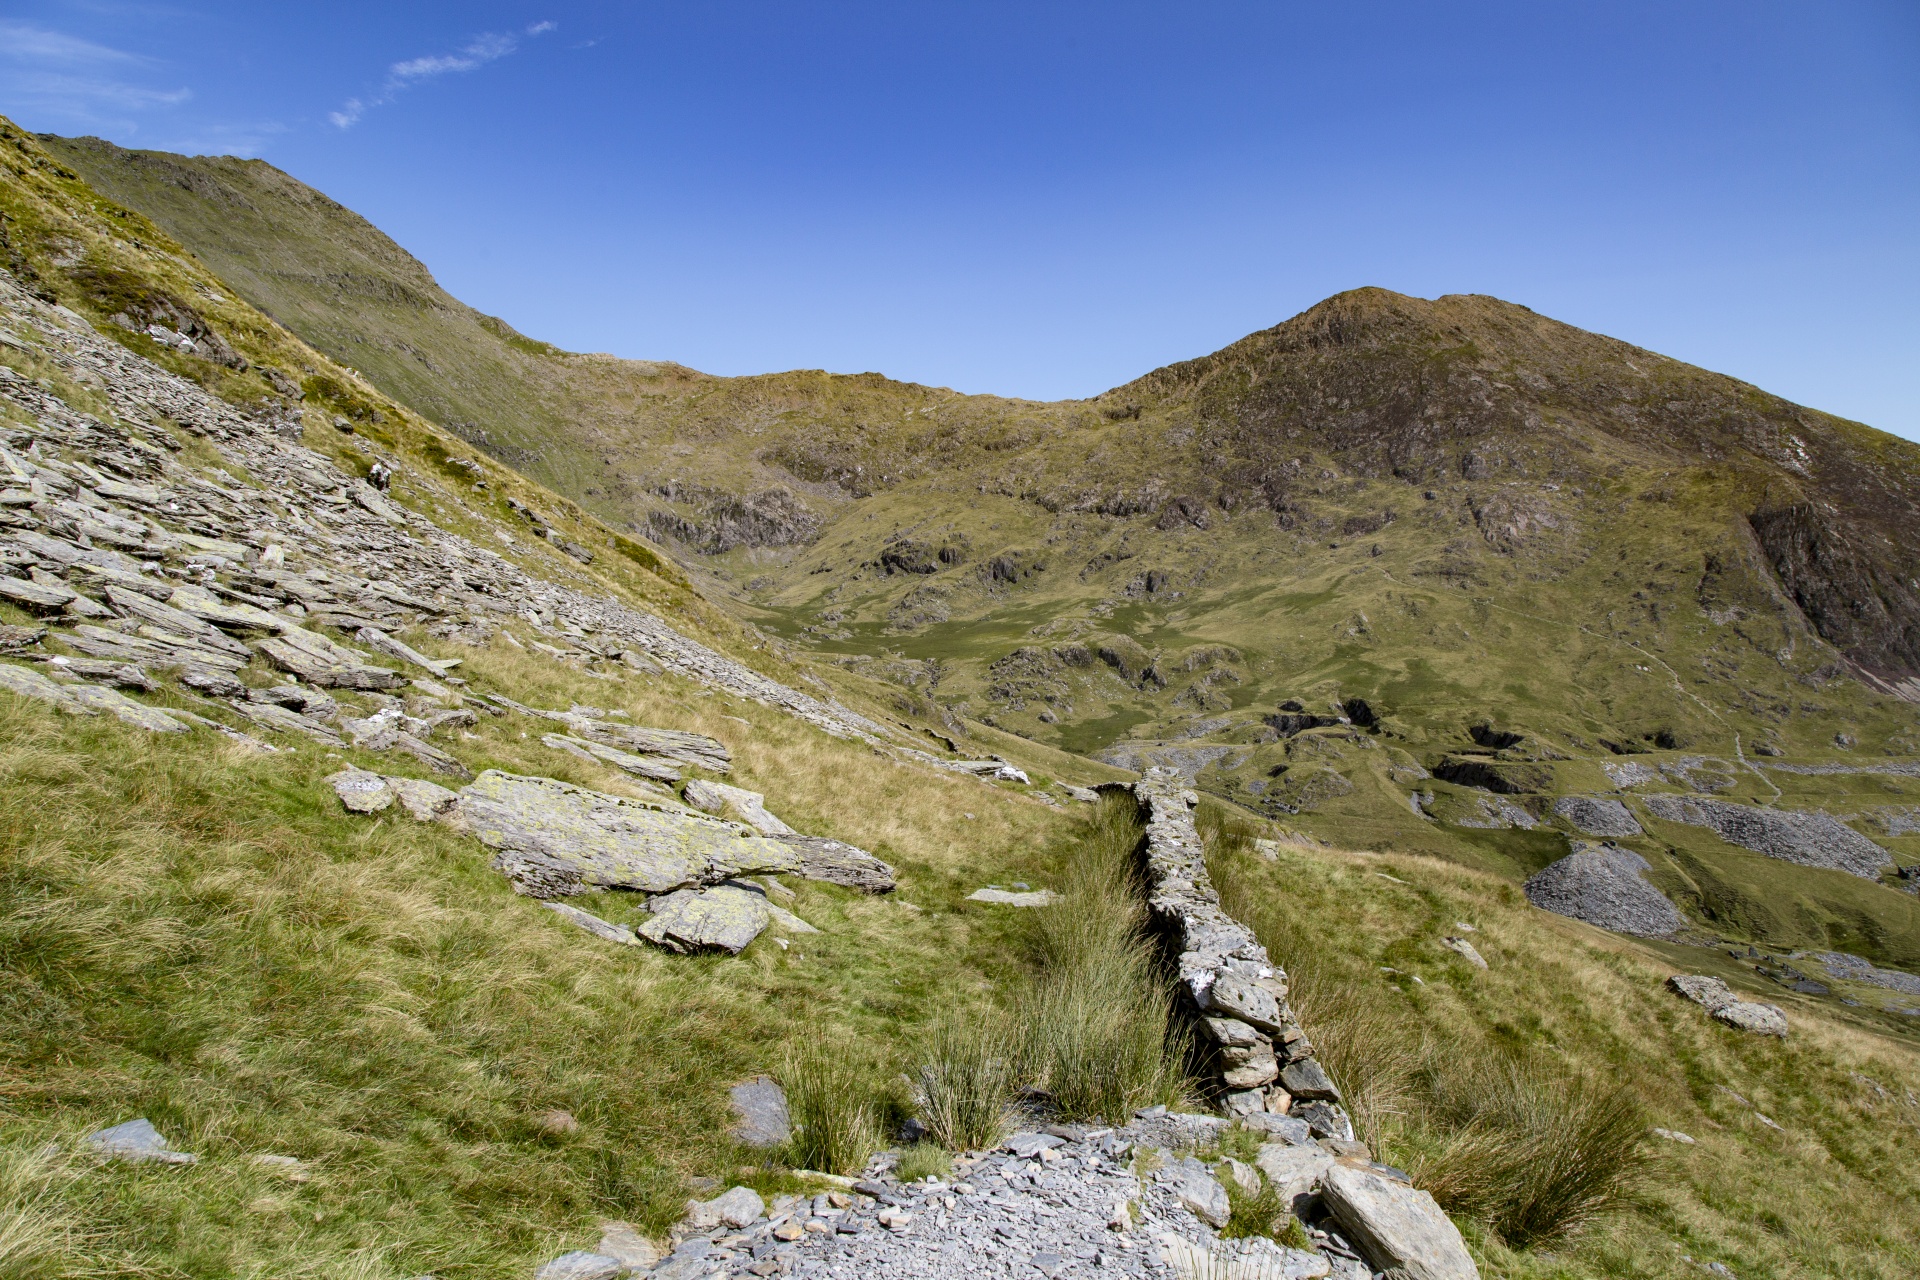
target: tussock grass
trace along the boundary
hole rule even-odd
[[[990,1014],[966,1020],[950,1019],[938,1025],[930,1035],[915,1073],[916,1104],[931,1136],[947,1150],[956,1152],[988,1149],[996,1145],[1012,1124],[1012,1103],[1020,1083],[1019,1047],[1014,1030],[1000,1014]]]
[[[60,1159],[43,1149],[31,1150],[10,1146],[0,1149],[0,1276],[12,1280],[37,1280],[59,1274],[76,1259],[74,1247],[77,1239],[74,1226],[53,1194],[53,1181],[62,1174]]]
[[[1028,1073],[1065,1118],[1119,1120],[1140,1104],[1177,1098],[1184,1084],[1185,1042],[1171,1021],[1172,999],[1146,931],[1146,913],[1136,853],[1144,830],[1131,796],[1107,796],[1096,806],[1085,835],[1061,869],[1059,901],[1034,912],[1033,944],[1038,973],[1016,1003]]]
[[[913,1145],[904,1151],[894,1170],[895,1176],[903,1182],[918,1182],[930,1177],[944,1179],[952,1173],[953,1161],[951,1152],[937,1142],[922,1142]]]
[[[871,1069],[851,1054],[847,1046],[824,1040],[811,1040],[791,1048],[778,1078],[786,1093],[793,1130],[788,1157],[793,1166],[841,1175],[861,1170],[881,1140],[878,1108]]]

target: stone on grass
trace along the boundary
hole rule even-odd
[[[730,1094],[737,1120],[731,1131],[733,1137],[745,1145],[757,1148],[777,1147],[789,1140],[791,1133],[791,1120],[786,1097],[780,1085],[770,1077],[763,1075],[732,1087]]]
[[[604,940],[626,946],[638,945],[638,939],[633,930],[625,926],[612,923],[590,913],[563,902],[545,901],[540,904],[578,927]]]
[[[741,826],[682,809],[601,793],[547,778],[519,776],[488,769],[460,792],[462,817],[473,834],[496,852],[494,866],[509,877],[517,891],[539,898],[561,897],[598,888],[622,888],[658,893],[722,881],[744,873],[793,871],[798,861],[788,847]]]
[[[1442,945],[1458,954],[1476,967],[1483,970],[1488,969],[1488,964],[1471,942],[1464,938],[1453,936],[1446,936],[1441,939]]]
[[[1204,1222],[1217,1229],[1225,1226],[1230,1215],[1230,1204],[1227,1191],[1201,1161],[1189,1156],[1167,1166],[1160,1175],[1162,1181],[1168,1185],[1182,1205]]]
[[[627,1264],[615,1257],[583,1250],[566,1253],[544,1264],[535,1274],[535,1280],[615,1280],[628,1272]]]
[[[1428,1193],[1376,1173],[1335,1163],[1321,1177],[1321,1200],[1363,1257],[1378,1271],[1401,1271],[1410,1280],[1478,1280],[1479,1273],[1456,1227]]]
[[[788,847],[797,859],[796,873],[807,879],[837,884],[871,894],[885,894],[897,887],[894,869],[880,858],[860,848],[831,838],[793,834],[773,837]]]
[[[1738,1029],[1783,1037],[1788,1034],[1789,1027],[1783,1012],[1775,1006],[1742,1000],[1720,979],[1704,975],[1676,975],[1670,977],[1666,984],[1669,989],[1702,1006],[1716,1019]]]
[[[711,949],[725,950],[737,955],[766,929],[772,917],[764,897],[735,885],[723,885],[702,891],[681,890],[656,898],[648,904],[653,917],[634,930],[639,936],[670,950],[682,953]]]
[[[331,774],[325,779],[349,812],[365,814],[383,811],[394,803],[396,797],[383,776],[376,773],[353,768]]]
[[[458,794],[447,788],[425,780],[394,776],[386,776],[385,781],[403,809],[416,820],[450,822],[456,818],[459,802]]]
[[[1056,895],[1051,890],[1043,890],[1023,892],[1002,890],[993,888],[981,888],[968,895],[969,900],[987,903],[1020,907],[1039,907],[1048,905],[1054,901]]]
[[[296,1157],[269,1153],[260,1153],[249,1157],[249,1163],[270,1174],[291,1182],[304,1183],[310,1180],[311,1173],[307,1166]]]
[[[133,1162],[152,1162],[172,1164],[190,1164],[198,1161],[195,1155],[170,1149],[165,1139],[146,1118],[141,1117],[87,1135],[83,1140],[98,1153],[107,1158]]]

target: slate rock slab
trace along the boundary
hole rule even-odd
[[[1649,865],[1638,853],[1610,844],[1594,846],[1576,842],[1575,851],[1532,876],[1522,886],[1530,902],[1536,907],[1617,932],[1646,937],[1668,936],[1685,926],[1685,917],[1661,892],[1642,878]]]
[[[766,929],[772,918],[764,897],[738,886],[722,885],[702,891],[681,890],[659,897],[648,904],[654,915],[634,932],[661,947],[683,954],[703,950],[724,950],[737,955]]]
[[[869,894],[886,894],[896,888],[896,875],[891,865],[869,852],[844,842],[824,837],[793,834],[771,837],[786,845],[797,859],[796,872],[804,878],[856,889]]]
[[[617,1259],[630,1269],[636,1271],[646,1271],[658,1263],[661,1257],[659,1248],[628,1222],[615,1220],[602,1223],[602,1239],[594,1252]]]
[[[1335,1162],[1332,1155],[1317,1146],[1298,1146],[1281,1143],[1268,1143],[1263,1145],[1254,1162],[1275,1189],[1281,1203],[1297,1213],[1297,1203],[1317,1191],[1320,1180]]]
[[[601,888],[622,888],[658,894],[718,882],[743,874],[795,871],[799,860],[787,846],[739,826],[682,809],[596,792],[548,778],[520,776],[489,769],[460,791],[460,813],[469,831],[497,853],[493,865],[507,875],[519,893],[549,899]]]
[[[279,635],[255,641],[255,646],[274,668],[296,675],[312,684],[325,688],[346,688],[358,690],[382,690],[403,687],[408,679],[403,673],[364,662],[361,655],[338,644],[322,635],[289,625]]]
[[[1321,1200],[1363,1257],[1378,1271],[1398,1270],[1411,1280],[1478,1280],[1479,1273],[1456,1227],[1428,1193],[1379,1174],[1334,1163],[1321,1178]]]
[[[981,888],[966,896],[968,900],[991,904],[1021,907],[1042,907],[1051,904],[1056,896],[1049,890],[1025,891],[1012,891],[989,888]]]
[[[164,1138],[146,1118],[140,1117],[88,1135],[83,1140],[103,1157],[125,1161],[176,1164],[190,1164],[197,1162],[197,1155],[171,1150]]]
[[[621,945],[639,945],[634,931],[624,926],[612,923],[590,913],[563,902],[545,901],[541,905],[578,927],[604,940]]]
[[[743,1145],[758,1148],[778,1147],[788,1141],[791,1135],[791,1120],[786,1097],[782,1088],[770,1077],[763,1075],[732,1087],[730,1097],[737,1119],[730,1132]]]
[[[764,808],[764,794],[699,778],[688,782],[682,793],[686,802],[694,808],[716,815],[725,814],[730,809],[743,821],[763,835],[786,836],[799,834]]]
[[[615,1280],[628,1272],[627,1264],[617,1258],[589,1251],[573,1251],[553,1259],[541,1267],[535,1274],[535,1280]]]

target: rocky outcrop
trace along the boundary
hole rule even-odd
[[[1575,841],[1575,852],[1547,867],[1526,881],[1523,889],[1533,906],[1617,932],[1647,937],[1668,936],[1686,925],[1684,915],[1659,891],[1642,877],[1649,865],[1640,855],[1611,844],[1595,846]]]
[[[1838,870],[1877,882],[1881,869],[1892,862],[1887,850],[1825,813],[1764,809],[1715,800],[1669,795],[1646,796],[1646,806],[1657,818],[1708,828],[1728,842],[1765,855],[1806,866]]]
[[[1190,1015],[1194,1018],[1211,1072],[1208,1083],[1229,1115],[1288,1114],[1299,1098],[1302,1116],[1316,1136],[1349,1140],[1354,1136],[1337,1088],[1313,1056],[1312,1046],[1287,1005],[1287,977],[1249,930],[1226,914],[1206,872],[1204,847],[1191,815],[1198,796],[1182,786],[1179,773],[1154,767],[1132,790],[1146,817],[1145,857],[1149,908]]]
[[[617,888],[657,894],[717,883],[746,873],[795,871],[799,861],[788,847],[744,827],[681,807],[611,795],[553,780],[487,770],[460,792],[460,814],[468,830],[496,853],[494,863],[524,895],[552,899],[597,889]]]
[[[1767,560],[1794,602],[1821,637],[1868,671],[1895,679],[1920,675],[1920,594],[1914,590],[1897,548],[1814,504],[1800,503],[1754,514],[1749,522]]]
[[[1720,979],[1702,975],[1672,975],[1666,984],[1669,989],[1706,1009],[1713,1018],[1735,1028],[1785,1038],[1789,1029],[1784,1013],[1775,1006],[1742,1000]]]

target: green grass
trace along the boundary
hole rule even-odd
[[[1250,923],[1291,976],[1294,1006],[1377,1158],[1407,1169],[1457,1214],[1489,1277],[1664,1277],[1682,1273],[1681,1255],[1724,1263],[1742,1277],[1828,1276],[1891,1280],[1920,1266],[1920,1052],[1912,1035],[1894,1036],[1755,983],[1709,950],[1648,946],[1534,910],[1503,879],[1434,859],[1395,854],[1352,854],[1282,842],[1274,862],[1218,836],[1208,863],[1228,909]],[[1785,1003],[1794,1030],[1784,1043],[1723,1028],[1662,988],[1675,966],[1723,975],[1749,998]],[[1491,968],[1478,971],[1438,943],[1464,921]],[[1652,1138],[1651,1125],[1691,1134],[1693,1146]]]

